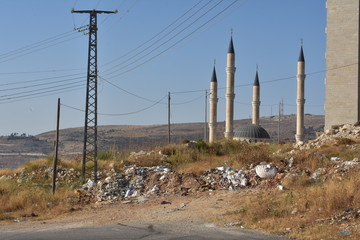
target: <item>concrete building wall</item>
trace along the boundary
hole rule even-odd
[[[325,82],[326,86],[325,107],[325,130],[330,128],[334,125],[349,123],[354,123],[360,120],[360,113],[359,108],[360,104],[359,91],[360,84],[359,83],[359,47],[360,43],[359,36],[359,9],[360,5],[359,0],[327,0],[327,25],[326,30],[327,38],[326,61],[326,69],[327,69]]]

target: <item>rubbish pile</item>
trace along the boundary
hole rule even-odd
[[[0,177],[0,179],[16,179],[19,184],[20,184],[24,182],[33,182],[35,178],[48,179],[52,179],[52,172],[53,172],[52,168],[43,167],[39,169],[38,170],[29,172],[24,168],[19,172],[17,172],[11,175],[4,175]],[[58,168],[57,170],[57,174],[56,181],[58,182],[70,184],[75,183],[77,182],[81,175],[81,173],[73,168],[68,169],[64,168]]]
[[[190,173],[182,173],[174,172],[164,166],[148,167],[137,167],[133,166],[125,169],[123,173],[113,173],[96,184],[90,180],[83,186],[84,193],[80,197],[83,201],[93,199],[97,202],[133,201],[142,202],[151,197],[169,194],[175,194],[181,196],[185,196],[191,193],[201,191],[224,190],[240,190],[244,188],[257,186],[261,182],[261,178],[267,179],[272,178],[276,175],[278,169],[274,166],[269,164],[264,164],[265,168],[256,173],[255,168],[248,170],[238,170],[226,167],[220,167],[208,170],[200,176],[196,176]]]
[[[303,145],[297,146],[301,149],[319,148],[320,147],[325,144],[332,143],[337,139],[342,138],[355,139],[360,138],[360,123],[355,123],[357,124],[348,124],[333,126],[332,128],[327,130],[315,139]]]

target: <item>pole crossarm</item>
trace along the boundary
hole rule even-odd
[[[118,13],[118,10],[112,11],[108,11],[94,10],[96,9],[90,10],[77,10],[71,9],[71,13],[81,13],[96,14],[114,14]]]
[[[71,13],[86,13],[90,15],[89,32],[88,57],[87,82],[86,97],[85,119],[84,136],[83,154],[82,167],[82,181],[85,182],[85,177],[93,175],[94,182],[97,183],[97,72],[98,74],[97,65],[97,14],[113,14],[118,12],[116,11],[101,11],[93,9],[94,10],[82,10],[76,11],[72,8]]]

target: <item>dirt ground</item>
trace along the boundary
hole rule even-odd
[[[44,216],[29,218],[25,221],[10,223],[1,223],[0,230],[12,231],[20,228],[23,230],[38,229],[62,229],[93,225],[118,224],[125,224],[134,222],[139,223],[155,224],[170,223],[185,229],[189,226],[195,224],[216,224],[224,228],[224,223],[232,222],[224,218],[223,214],[229,211],[234,211],[237,202],[243,193],[239,193],[234,191],[220,191],[200,192],[184,196],[169,195],[150,199],[143,203],[118,202],[111,204],[98,204],[70,211],[67,213],[51,218]]]

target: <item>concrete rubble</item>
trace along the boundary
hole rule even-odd
[[[78,190],[80,204],[86,204],[92,202],[105,202],[109,203],[120,201],[124,203],[135,202],[144,202],[153,197],[169,194],[174,194],[180,196],[186,196],[189,194],[200,191],[227,190],[239,191],[256,188],[263,189],[271,189],[279,191],[284,191],[288,190],[285,180],[301,177],[306,177],[311,182],[323,182],[329,179],[335,179],[343,177],[350,169],[360,167],[360,161],[358,157],[351,160],[345,160],[338,156],[324,157],[324,161],[330,162],[326,167],[321,167],[311,171],[306,168],[298,168],[296,155],[301,149],[316,148],[322,144],[333,142],[338,138],[348,138],[352,139],[360,138],[360,126],[354,125],[343,125],[321,134],[318,138],[286,153],[275,153],[283,158],[281,166],[266,162],[254,163],[241,169],[235,169],[227,167],[217,167],[204,172],[199,176],[189,173],[182,173],[176,172],[164,166],[145,167],[127,166],[119,170],[115,170],[115,167],[109,170],[98,171],[98,183],[96,185],[91,179]],[[0,179],[15,179],[20,184],[31,181],[35,178],[40,178],[51,179],[52,175],[52,168],[42,168],[35,171],[29,172],[24,169],[22,171],[9,176],[5,175],[1,176]],[[59,167],[57,175],[57,183],[74,184],[74,189],[81,176],[81,172],[72,168],[68,169]],[[164,153],[152,151],[131,152],[130,158],[155,155],[164,158],[168,158]],[[322,157],[321,153],[318,157]]]
[[[325,144],[333,143],[336,142],[336,139],[353,139],[360,138],[360,126],[359,122],[354,124],[347,124],[334,126],[330,129],[321,134],[314,140],[307,142],[309,143],[296,145],[296,147],[300,148],[301,149],[305,149],[318,148]]]

